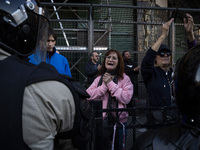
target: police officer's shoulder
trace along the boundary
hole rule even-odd
[[[133,146],[132,150],[134,150],[136,147],[136,150],[143,150],[153,144],[152,143],[152,142],[157,133],[157,131],[155,130],[149,130],[143,133],[138,136],[136,141],[134,145]]]
[[[134,145],[133,150],[134,148],[134,146],[137,150],[141,150],[148,149],[148,147],[150,147],[154,150],[160,150],[160,147],[163,150],[164,150],[163,147],[170,148],[166,146],[174,147],[172,145],[172,143],[176,143],[176,142],[182,133],[183,131],[181,129],[179,124],[178,124],[167,127],[163,127],[158,129],[151,129],[146,132],[139,135],[135,144]]]
[[[153,140],[152,147],[153,145],[153,149],[158,150],[163,149],[161,150],[175,149],[177,148],[178,142],[180,138],[184,133],[186,130],[182,128],[181,128],[180,124],[176,124],[174,125],[160,129],[158,130],[156,135]]]

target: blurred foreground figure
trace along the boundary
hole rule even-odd
[[[0,71],[0,89],[1,93],[0,104],[0,120],[2,121],[0,125],[1,130],[0,139],[0,149],[5,150],[26,150],[30,149],[34,150],[73,149],[82,149],[87,145],[89,137],[87,130],[87,123],[90,115],[86,113],[85,118],[81,112],[85,112],[84,110],[80,111],[80,103],[88,112],[89,108],[86,102],[79,97],[80,94],[72,87],[72,79],[59,75],[59,74],[54,67],[45,63],[46,53],[46,43],[48,35],[48,29],[49,25],[47,12],[41,7],[39,7],[37,2],[33,0],[0,0]],[[34,65],[28,62],[28,56],[34,52],[37,60],[41,62],[39,65]],[[90,96],[78,86],[81,94],[82,91],[82,98]],[[75,127],[76,132],[73,131]]]
[[[200,148],[200,89],[200,44],[187,52],[178,62],[176,66],[173,79],[175,84],[175,100],[178,107],[179,112],[181,116],[180,123],[175,125],[163,128],[156,130],[150,130],[145,133],[140,135],[131,149],[136,150],[199,150]]]

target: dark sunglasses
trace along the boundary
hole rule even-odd
[[[157,55],[161,56],[159,57],[164,57],[166,53],[167,57],[171,56],[172,53],[170,52],[160,51],[162,52],[158,52]]]

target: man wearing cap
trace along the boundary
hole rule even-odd
[[[156,42],[147,52],[142,62],[141,67],[141,73],[147,90],[148,96],[148,105],[151,106],[157,107],[168,106],[172,105],[174,101],[172,93],[172,88],[171,84],[172,80],[172,55],[171,57],[172,52],[171,51],[167,45],[163,44],[164,41],[168,35],[169,31],[169,29],[174,19],[175,18],[172,18],[162,26],[162,32],[160,36]],[[195,44],[194,34],[193,30],[194,22],[192,16],[188,14],[186,14],[186,15],[188,22],[184,17],[184,27],[187,33],[189,42],[189,47],[192,47],[191,44]]]

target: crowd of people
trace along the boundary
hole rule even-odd
[[[196,42],[193,30],[194,22],[192,15],[186,13],[186,17],[183,21],[185,30],[188,38],[188,51],[176,64],[172,64],[172,50],[164,43],[169,34],[169,30],[174,18],[163,24],[161,34],[157,41],[152,45],[146,53],[142,61],[141,66],[137,64],[131,59],[131,55],[129,51],[123,51],[122,54],[116,49],[111,49],[107,50],[102,61],[99,61],[99,54],[94,51],[90,54],[89,60],[85,67],[85,71],[87,78],[87,84],[86,88],[75,82],[71,74],[70,67],[67,58],[62,55],[56,50],[55,46],[57,38],[56,32],[49,26],[48,13],[35,0],[27,1],[17,1],[9,4],[4,1],[0,2],[0,82],[1,99],[0,104],[0,119],[3,120],[0,126],[2,130],[0,137],[0,148],[7,150],[23,150],[27,149],[38,150],[60,150],[64,149],[73,150],[86,150],[91,137],[88,127],[90,125],[91,115],[90,101],[102,100],[102,109],[123,109],[127,108],[133,99],[135,80],[140,71],[147,90],[148,96],[148,106],[153,107],[176,106],[180,113],[180,123],[160,129],[152,129],[139,136],[133,145],[132,150],[181,149],[199,149],[200,145],[199,137],[200,125],[199,93],[200,83],[200,48]],[[108,125],[113,128],[103,132],[103,150],[126,150],[126,145],[127,131],[126,127],[129,113],[123,110],[121,111],[106,111],[102,113],[102,121],[104,126]],[[116,130],[118,126],[122,127]],[[20,15],[24,14],[25,18]]]

